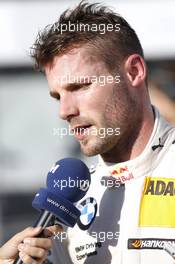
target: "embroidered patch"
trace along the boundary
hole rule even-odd
[[[175,179],[173,178],[162,178],[150,177],[146,177],[145,180],[144,191],[143,191],[141,203],[140,208],[139,222],[139,226],[144,227],[170,227],[174,228],[175,226]]]

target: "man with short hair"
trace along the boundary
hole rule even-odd
[[[174,259],[162,250],[175,242],[175,221],[174,204],[175,172],[174,168],[175,148],[175,130],[160,116],[158,111],[151,105],[147,87],[147,74],[143,51],[136,33],[122,17],[106,7],[82,2],[74,9],[65,11],[57,22],[40,32],[33,48],[32,56],[35,60],[36,67],[45,73],[50,89],[50,95],[58,100],[60,105],[59,116],[68,122],[71,128],[80,144],[82,152],[88,156],[99,155],[99,162],[92,173],[92,182],[88,193],[77,205],[81,212],[80,218],[77,224],[73,229],[69,228],[54,238],[54,263],[92,264],[96,263],[113,264],[156,264],[172,264]],[[99,83],[103,76],[103,84]]]

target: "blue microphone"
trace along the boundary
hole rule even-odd
[[[40,211],[41,213],[38,219],[34,225],[34,227],[40,226],[44,228],[50,225],[56,220],[62,224],[65,224],[66,226],[73,227],[76,223],[80,216],[80,212],[74,204],[75,203],[84,197],[89,188],[91,182],[89,169],[82,161],[74,158],[65,158],[56,162],[47,175],[47,179],[46,184],[47,188],[41,188],[36,194],[32,203],[32,206]],[[22,260],[18,257],[14,260],[14,264],[23,264]]]

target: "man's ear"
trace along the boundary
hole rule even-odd
[[[146,66],[144,60],[141,56],[137,54],[133,54],[128,57],[125,62],[124,65],[125,72],[128,79],[131,84],[131,85],[136,87],[142,83],[145,82],[146,76]]]

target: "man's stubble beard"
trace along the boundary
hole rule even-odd
[[[116,121],[120,127],[120,134],[115,141],[115,137],[111,145],[111,148],[105,152],[101,153],[103,159],[108,162],[123,162],[130,159],[130,154],[132,150],[134,144],[137,138],[141,128],[143,120],[143,107],[139,99],[134,97],[136,96],[132,94],[131,94],[127,85],[123,79],[122,90],[122,89],[118,90],[116,103],[116,107],[115,107],[118,112],[118,117]],[[120,100],[120,108],[117,107],[118,99]],[[121,99],[123,98],[124,100]]]
[[[106,160],[111,159],[111,155],[115,155],[117,160],[122,160],[122,155],[123,157],[124,152],[128,151],[129,153],[131,147],[135,140],[139,131],[142,121],[143,113],[142,115],[142,110],[138,103],[129,93],[129,91],[125,83],[123,81],[122,87],[118,87],[114,86],[113,93],[113,97],[112,95],[111,101],[106,104],[104,117],[101,123],[106,129],[109,127],[115,131],[115,128],[120,128],[120,135],[106,135],[103,139],[98,136],[91,136],[92,138],[86,137],[81,143],[80,141],[81,151],[87,156],[93,156],[99,154]]]
[[[110,145],[113,145],[113,139],[112,141],[111,136],[105,136],[104,138],[99,136],[93,135],[92,138],[87,138],[81,141],[80,144],[81,150],[83,153],[85,155],[91,157],[89,156],[94,156],[98,154],[102,154],[104,152],[108,150],[106,149],[110,149]]]

